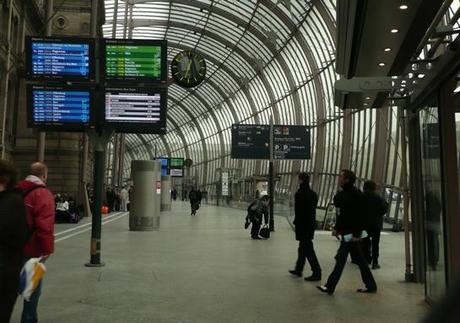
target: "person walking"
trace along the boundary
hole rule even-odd
[[[191,215],[194,216],[199,208],[201,199],[201,193],[198,191],[193,187],[189,193],[189,197],[191,208]]]
[[[305,281],[321,281],[321,269],[313,245],[314,232],[316,228],[316,209],[318,201],[318,195],[310,188],[309,181],[309,175],[306,173],[300,173],[298,177],[299,181],[299,188],[295,195],[295,216],[294,220],[296,241],[299,241],[297,263],[296,261],[295,269],[288,271],[293,275],[301,277],[303,273],[304,266],[307,258],[312,271],[311,276],[305,277]]]
[[[109,209],[109,212],[113,212],[114,211],[115,199],[115,195],[114,191],[112,187],[108,187],[106,193],[106,197]]]
[[[24,202],[20,193],[15,189],[17,174],[16,168],[11,163],[4,160],[0,160],[0,323],[9,323],[11,315],[18,293],[19,277],[23,262],[23,251],[27,238],[28,232],[26,218],[26,211]]]
[[[248,213],[246,217],[246,221],[245,228],[247,228],[252,222],[251,233],[251,238],[255,240],[263,239],[259,237],[259,233],[262,223],[263,219],[266,226],[268,224],[269,206],[269,195],[262,195],[261,197],[255,200],[251,203],[247,209]]]
[[[127,206],[129,202],[129,193],[126,187],[123,187],[120,193],[121,201],[121,211],[123,212],[127,212],[128,210]]]
[[[22,190],[26,207],[28,228],[31,233],[26,244],[24,251],[24,256],[26,260],[30,258],[41,258],[45,261],[54,251],[54,234],[55,212],[55,203],[53,194],[47,189],[46,184],[48,173],[48,169],[45,164],[37,162],[31,165],[30,174],[25,180],[19,182],[18,187]],[[21,319],[21,323],[34,323],[38,321],[38,317],[37,310],[39,298],[42,292],[43,280],[41,280],[36,289],[32,294],[29,301],[24,301],[24,305]]]
[[[325,285],[316,287],[323,293],[333,294],[341,276],[350,252],[355,252],[357,263],[358,264],[365,287],[357,290],[357,292],[366,293],[377,293],[377,287],[376,283],[365,259],[361,247],[361,238],[365,235],[364,226],[362,218],[362,211],[363,195],[360,190],[355,187],[356,176],[351,170],[342,170],[339,176],[339,186],[343,189],[335,195],[333,201],[337,211],[337,217],[335,229],[335,234],[340,237],[341,241],[340,246],[335,257],[336,264]]]
[[[377,186],[375,182],[369,180],[364,183],[363,188],[364,193],[363,198],[363,212],[365,225],[365,229],[369,237],[363,239],[363,250],[366,260],[370,265],[372,262],[372,269],[380,269],[379,260],[379,247],[380,237],[383,226],[383,217],[388,211],[388,203],[376,192]]]

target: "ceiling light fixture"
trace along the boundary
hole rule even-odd
[[[390,33],[398,33],[399,31],[399,30],[394,28],[394,29],[389,30],[392,32]]]
[[[378,64],[380,67],[386,66],[384,65],[386,64],[382,62]]]
[[[364,99],[369,100],[370,100],[370,97],[368,96]]]
[[[402,4],[404,5],[400,5],[399,8],[399,9],[403,10],[407,10],[408,9],[408,5]]]
[[[385,48],[384,51],[387,52],[391,51],[391,48]]]

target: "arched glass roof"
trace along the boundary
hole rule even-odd
[[[153,157],[152,146],[158,155],[192,158],[201,184],[214,182],[214,168],[223,167],[247,168],[254,162],[229,159],[230,147],[230,128],[233,123],[268,123],[272,114],[276,124],[300,124],[314,127],[340,115],[333,102],[333,83],[337,79],[334,71],[335,55],[335,0],[186,0],[162,1],[132,0],[128,1],[105,0],[106,23],[103,27],[105,37],[149,39],[166,39],[168,43],[168,62],[183,49],[194,49],[207,60],[207,76],[204,82],[195,88],[188,90],[171,83],[168,90],[168,109],[167,134],[161,137],[154,135],[126,135],[127,151],[126,158]],[[312,170],[316,161],[307,161],[298,166],[307,170]],[[266,166],[254,161],[256,172],[264,173]],[[289,172],[293,162],[286,162],[279,167]],[[318,139],[314,128],[312,134],[313,142]],[[322,130],[321,137],[327,134]]]

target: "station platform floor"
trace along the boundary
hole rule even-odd
[[[403,282],[404,272],[404,242],[402,233],[384,233],[381,243],[381,269],[373,272],[379,288],[378,294],[360,294],[354,291],[362,286],[358,267],[348,263],[334,295],[330,296],[317,291],[316,284],[289,275],[288,270],[293,268],[296,259],[297,247],[293,232],[285,218],[275,216],[276,230],[270,240],[250,240],[249,231],[243,229],[245,213],[241,210],[207,205],[202,206],[195,217],[190,217],[189,204],[185,202],[173,202],[172,211],[161,213],[161,225],[159,231],[141,232],[128,231],[128,213],[114,213],[103,218],[102,260],[107,266],[100,268],[88,268],[83,265],[89,260],[90,224],[87,219],[77,224],[56,224],[56,251],[46,264],[48,268],[39,307],[39,321],[44,323],[109,322],[113,323],[156,322],[160,323],[237,322],[241,323],[272,322],[417,322],[429,311],[424,301],[424,285]],[[333,268],[338,242],[329,232],[318,231],[315,237],[315,246],[323,272],[323,283]],[[18,322],[22,306],[19,298],[11,322]],[[311,274],[307,265],[304,275]]]

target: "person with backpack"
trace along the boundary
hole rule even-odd
[[[30,175],[24,180],[19,182],[18,186],[22,191],[26,207],[28,227],[30,234],[24,250],[25,261],[31,258],[40,258],[45,261],[54,251],[54,235],[55,213],[55,203],[53,194],[48,189],[46,185],[48,174],[48,169],[46,165],[37,161],[30,166]],[[42,290],[43,281],[42,279],[28,301],[24,301],[21,323],[30,323],[39,321],[37,311],[38,303]]]
[[[263,195],[252,202],[249,206],[247,210],[248,212],[246,218],[245,229],[252,223],[251,232],[251,238],[254,240],[258,240],[263,239],[259,235],[260,230],[262,223],[262,217],[263,217],[265,225],[269,224],[268,223],[269,205],[269,195]]]
[[[24,201],[20,193],[15,189],[17,173],[16,169],[11,163],[4,160],[0,160],[0,322],[9,322],[18,294],[19,277],[23,262],[23,251],[27,238],[28,233],[26,215],[26,211]]]
[[[193,187],[189,194],[189,198],[191,206],[191,214],[192,216],[196,215],[197,210],[199,209],[202,196],[201,197],[201,193],[198,189],[198,191]]]

